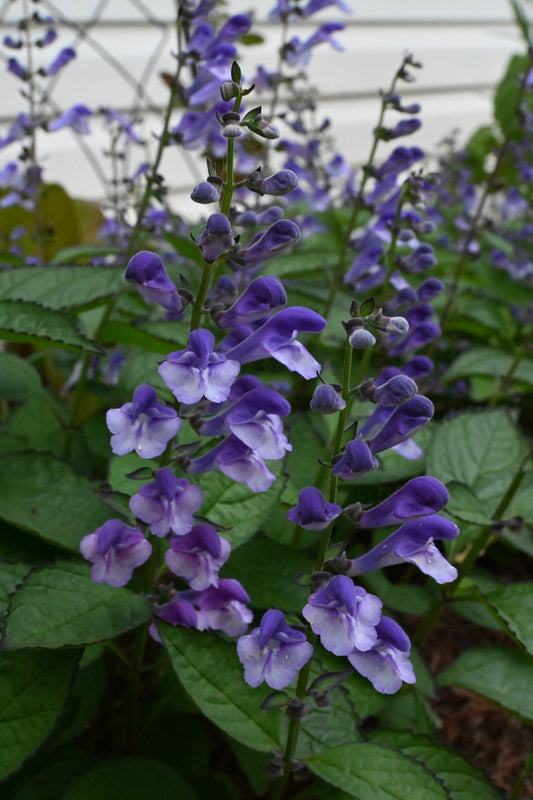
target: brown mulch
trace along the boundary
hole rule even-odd
[[[451,687],[441,687],[433,707],[442,722],[441,736],[444,742],[467,759],[470,763],[484,771],[498,788],[510,793],[517,781],[524,766],[525,759],[533,749],[533,729],[524,723],[469,690]],[[459,654],[472,647],[508,643],[507,637],[495,631],[480,627],[448,610],[441,617],[423,648],[424,657],[432,674],[437,675],[453,662]],[[524,783],[518,797],[522,800],[533,799],[533,773]]]

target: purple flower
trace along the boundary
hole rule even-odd
[[[167,444],[178,432],[182,423],[175,410],[160,404],[157,400],[156,392],[151,386],[143,385],[136,389],[133,398],[133,402],[127,403],[118,409],[111,409],[107,411],[106,418],[107,426],[113,435],[110,440],[113,453],[117,455],[123,455],[134,450],[142,458],[148,459],[160,456],[166,448]]]
[[[325,8],[333,5],[340,10],[349,14],[353,9],[341,0],[308,0],[302,11],[304,18],[307,18],[313,14]]]
[[[132,575],[134,568],[145,563],[150,556],[152,548],[140,530],[131,527],[116,519],[111,519],[106,522],[93,533],[83,537],[80,543],[80,549],[83,556],[93,563],[92,572],[92,578],[94,582],[99,583],[105,582],[114,587],[121,587],[128,583]]]
[[[305,487],[300,491],[297,505],[287,512],[287,519],[305,529],[310,530],[323,530],[329,525],[331,521],[339,516],[342,512],[342,507],[334,503],[327,502],[319,489],[315,487]]]
[[[282,612],[272,608],[264,614],[259,627],[254,629],[251,634],[240,638],[237,643],[237,654],[244,667],[244,681],[253,687],[257,687],[264,681],[273,689],[280,690],[289,685],[296,676],[298,672],[311,658],[313,651],[312,645],[307,641],[304,633],[289,626]]]
[[[314,633],[320,636],[322,645],[328,650],[336,655],[348,655],[356,648],[362,651],[370,650],[377,641],[376,627],[381,619],[382,602],[379,598],[366,592],[362,587],[356,587],[349,577],[343,575],[338,575],[331,578],[328,584],[309,596],[308,601],[302,612],[305,619],[309,622]]]
[[[355,480],[366,475],[367,472],[379,466],[377,459],[373,456],[371,451],[366,442],[360,438],[356,438],[347,443],[345,450],[341,457],[334,464],[332,473],[342,480]]]
[[[313,396],[310,402],[310,407],[312,410],[325,415],[336,413],[346,407],[346,403],[333,385],[327,384],[319,384],[314,391]]]
[[[69,127],[80,134],[90,134],[91,132],[87,119],[92,113],[88,107],[82,104],[76,104],[48,124],[48,131],[55,131],[65,127]]]
[[[154,476],[154,482],[142,486],[138,493],[129,499],[129,507],[134,515],[149,525],[152,534],[159,537],[164,537],[171,531],[180,536],[189,532],[194,524],[194,514],[201,507],[203,500],[203,493],[201,489],[183,478],[177,478],[170,468],[166,467],[155,471]]]
[[[418,388],[414,380],[406,375],[400,374],[392,377],[388,380],[375,386],[371,396],[371,400],[386,407],[395,407],[404,403],[417,393]]]
[[[406,523],[374,548],[364,555],[351,561],[347,574],[355,576],[387,566],[406,562],[414,564],[425,574],[430,575],[439,584],[450,582],[456,579],[457,571],[443,556],[433,542],[437,539],[455,539],[459,533],[458,527],[449,520],[436,514],[432,514]]]
[[[263,276],[254,279],[231,307],[216,316],[216,323],[222,328],[232,328],[250,323],[268,316],[272,311],[285,305],[287,301],[286,293],[282,285],[275,277]]]
[[[372,508],[362,512],[357,524],[363,528],[376,528],[414,520],[440,511],[449,500],[448,489],[438,480],[429,476],[421,476],[412,479],[383,501]]]
[[[200,181],[194,188],[190,196],[193,201],[202,204],[207,204],[218,201],[220,198],[220,192],[215,186],[207,181]]]
[[[127,141],[139,144],[143,142],[139,134],[133,129],[134,121],[126,117],[118,111],[109,107],[103,107],[102,110],[104,112],[106,125],[110,128],[115,123],[124,134]]]
[[[196,610],[192,604],[191,599],[195,594],[190,591],[185,591],[174,594],[171,601],[161,606],[154,607],[154,614],[174,626],[182,625],[187,628],[198,628],[198,615]],[[151,632],[155,639],[161,643],[161,637],[153,635],[158,632],[155,630]]]
[[[57,36],[56,31],[52,28],[48,28],[44,36],[36,40],[35,44],[41,48],[48,46],[56,40]]]
[[[392,694],[399,690],[403,682],[412,684],[416,682],[416,677],[412,665],[409,660],[410,650],[410,643],[408,637],[399,625],[389,617],[383,616],[376,628],[378,639],[370,650],[362,651],[355,649],[348,655],[348,659],[352,665],[360,674],[369,679],[376,691],[386,694]]]
[[[230,543],[224,538],[220,537],[212,527],[205,524],[194,526],[187,535],[171,538],[170,547],[165,554],[165,560],[169,568],[174,574],[187,580],[193,590],[201,591],[213,586],[219,586],[219,570],[229,557],[231,550]]]
[[[296,174],[290,169],[283,169],[259,181],[258,186],[254,187],[254,191],[257,191],[260,195],[281,196],[287,194],[297,188],[298,184],[298,179]]]
[[[424,151],[417,147],[397,147],[379,169],[375,170],[375,177],[380,181],[387,179],[395,178],[401,173],[411,168],[414,164],[425,156]]]
[[[141,251],[132,257],[127,266],[125,274],[126,280],[137,285],[138,289],[145,301],[158,304],[174,313],[182,313],[184,306],[182,298],[178,295],[176,287],[167,275],[162,261],[158,255],[149,251]]]
[[[223,631],[229,636],[240,636],[245,632],[253,617],[253,612],[245,606],[251,601],[248,595],[240,583],[233,579],[220,579],[217,587],[212,586],[202,592],[195,592],[193,603],[198,607],[198,626],[200,630],[210,629]]]
[[[321,369],[320,364],[316,361],[296,338],[300,331],[319,332],[323,330],[327,322],[315,312],[304,307],[289,307],[278,312],[243,341],[228,351],[227,356],[237,360],[243,364],[271,356],[283,364],[291,371],[295,371],[307,379],[315,377]]]
[[[76,57],[76,52],[72,47],[68,47],[61,50],[60,52],[48,67],[44,71],[45,76],[54,76],[65,66]]]
[[[224,474],[236,481],[244,483],[254,492],[260,492],[267,491],[275,480],[275,476],[268,469],[261,456],[234,435],[231,435],[202,456],[192,460],[188,464],[187,471],[192,474],[201,474],[218,468]]]
[[[197,237],[195,241],[198,247],[200,247],[204,260],[209,263],[213,262],[221,255],[231,248],[234,244],[234,237],[230,222],[224,214],[216,213],[209,216],[206,222],[205,227],[201,234]]]
[[[288,43],[285,48],[285,58],[288,64],[293,67],[300,65],[305,67],[309,62],[312,48],[322,43],[328,42],[335,50],[342,50],[344,49],[338,40],[334,38],[333,33],[343,30],[345,26],[342,23],[330,22],[324,24],[308,39],[302,42],[298,37],[293,37]]]
[[[245,265],[252,265],[285,253],[300,237],[300,231],[296,223],[286,219],[282,219],[275,222],[262,234],[257,238],[246,248],[239,252],[238,257]]]
[[[393,129],[387,129],[384,137],[388,140],[402,137],[414,133],[421,127],[422,123],[420,119],[415,117],[411,118],[405,118],[399,121]]]
[[[372,453],[378,453],[388,449],[402,442],[411,437],[432,418],[434,411],[433,403],[427,398],[421,395],[416,395],[399,406],[397,406],[378,432],[367,441]]]
[[[222,402],[228,398],[231,387],[240,370],[240,362],[213,351],[215,341],[212,333],[206,329],[198,329],[190,333],[188,347],[184,350],[172,352],[158,368],[159,373],[178,401],[188,404],[195,403],[204,397],[216,403]]]
[[[16,59],[16,58],[12,57],[8,59],[8,71],[10,72],[18,78],[24,81],[28,79],[30,74],[26,68]]]

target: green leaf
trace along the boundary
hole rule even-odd
[[[238,548],[232,555],[225,571],[245,585],[249,592],[254,608],[267,609],[274,606],[287,611],[300,612],[310,591],[309,586],[295,585],[294,580],[299,574],[307,572],[310,576],[313,569],[313,561],[307,556],[290,548],[277,543],[258,534]],[[222,535],[226,537],[226,531]]]
[[[483,527],[492,524],[492,519],[486,515],[484,505],[472,491],[465,485],[456,481],[451,481],[446,485],[450,495],[450,499],[445,509],[446,513],[456,519],[459,523],[464,522]],[[464,539],[460,543],[464,545]]]
[[[144,800],[157,797],[184,800],[197,800],[197,795],[190,785],[184,781],[178,773],[165,763],[153,758],[137,756],[109,759],[95,766],[73,780],[62,795],[62,800],[116,800],[121,797],[130,800]]]
[[[193,241],[191,238],[187,238],[179,237],[169,233],[164,233],[163,238],[173,247],[176,252],[181,254],[191,261],[202,266],[204,265],[203,257],[199,248]]]
[[[76,261],[111,255],[116,255],[122,252],[121,248],[117,246],[93,244],[83,244],[65,248],[56,253],[51,260],[52,265],[68,264]],[[100,266],[98,269],[111,269],[108,267],[102,268]],[[122,268],[122,278],[124,271]]]
[[[228,539],[233,549],[237,548],[259,530],[262,523],[268,516],[277,503],[281,488],[280,482],[276,481],[267,492],[255,493],[244,484],[235,481],[219,472],[210,472],[202,475],[195,476],[195,482],[204,490],[204,500],[200,514],[209,518],[211,514],[213,521],[229,529],[223,532],[223,536]],[[280,468],[279,462],[275,463],[269,462],[268,467],[275,474]]]
[[[80,333],[74,322],[65,315],[59,312],[42,306],[37,303],[20,300],[0,300],[0,337],[11,341],[41,344],[61,344],[65,349],[79,350],[100,353],[100,349],[96,344]]]
[[[14,354],[7,352],[0,352],[0,396],[7,400],[24,400],[32,397],[40,393],[42,389],[41,380],[38,372],[30,363]]]
[[[57,310],[86,307],[97,301],[119,293],[128,287],[124,277],[124,269],[120,267],[76,266],[48,266],[44,268],[26,267],[0,273],[0,296],[4,299],[23,300],[41,304],[50,309]]]
[[[150,604],[142,597],[124,588],[117,588],[104,584],[97,584],[92,581],[89,564],[65,561],[31,572],[17,590],[12,599],[2,637],[2,648],[12,650],[27,647],[45,647],[54,648],[88,644],[112,638],[147,622],[151,613]]]
[[[131,323],[115,320],[109,320],[102,325],[99,334],[99,341],[107,345],[123,344],[135,346],[156,353],[168,354],[176,349],[176,340],[172,338],[175,334],[175,323],[159,323],[157,336]],[[160,332],[165,329],[164,325],[168,327],[170,338],[164,338]]]
[[[512,423],[508,414],[502,410],[481,412],[466,412],[452,419],[444,420],[437,430],[427,455],[427,472],[447,484],[451,481],[456,481],[470,488],[484,504],[485,515],[491,515],[496,509],[498,504],[508,487],[526,448],[525,443]]]
[[[517,106],[519,98],[519,83],[520,77],[528,67],[528,58],[524,55],[514,55],[510,61],[505,74],[496,91],[494,97],[494,113],[495,119],[499,122],[501,130],[505,134],[509,134],[519,123],[517,116]]]
[[[533,696],[530,689],[533,684],[533,662],[530,656],[515,648],[503,646],[494,646],[490,647],[478,647],[466,651],[449,667],[437,677],[440,685],[451,685],[469,689],[485,697],[529,722],[533,724]]]
[[[451,365],[444,378],[447,383],[461,377],[474,375],[488,376],[500,379],[506,376],[514,361],[514,357],[512,353],[494,348],[479,347],[470,349],[461,354]],[[524,358],[519,363],[513,373],[513,379],[533,386],[533,360]]]
[[[321,753],[306,760],[309,768],[318,776],[360,800],[450,800],[450,794],[436,777],[422,764],[417,762],[397,751],[383,746],[364,742],[338,747]]]
[[[72,470],[66,463],[47,454],[23,452],[7,454],[0,457],[0,517],[16,526],[30,531],[67,549],[79,552],[79,543],[82,537],[92,532],[110,517],[109,509],[97,499],[90,481]]]
[[[63,708],[80,655],[80,650],[38,651],[29,650],[15,653],[0,653],[0,780],[12,773],[38,748],[50,734]]]
[[[511,4],[516,22],[522,33],[526,46],[531,46],[531,35],[529,29],[529,21],[523,9],[518,0],[511,0]]]
[[[500,588],[487,594],[486,598],[508,625],[510,629],[522,643],[531,655],[533,655],[533,583],[515,583]]]
[[[421,736],[417,736],[407,732],[380,732],[371,735],[372,741],[398,750],[422,763],[443,782],[448,789],[453,800],[498,800],[500,794],[487,778],[484,773],[471,765],[460,755],[449,750],[434,740]]]
[[[23,563],[19,562],[14,564],[0,561],[0,616],[3,617],[7,609],[9,596],[24,577],[32,568],[32,564]]]
[[[261,710],[260,705],[272,690],[264,685],[254,689],[244,683],[242,667],[237,656],[235,645],[209,634],[182,628],[174,628],[164,623],[158,623],[159,631],[167,648],[175,671],[184,687],[206,717],[235,739],[253,749],[264,751],[281,747],[279,732],[279,714]]]

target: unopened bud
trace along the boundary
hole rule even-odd
[[[240,91],[239,86],[235,82],[231,81],[224,81],[220,87],[220,93],[223,100],[227,102],[235,98],[239,95]]]

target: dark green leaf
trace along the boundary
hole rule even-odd
[[[500,588],[487,594],[486,599],[496,610],[509,626],[511,630],[523,644],[531,655],[533,655],[533,583],[516,583]]]
[[[127,288],[122,267],[73,266],[67,267],[48,267],[41,269],[27,267],[0,273],[0,295],[4,299],[23,300],[41,304],[50,309],[58,310],[85,307],[92,303],[123,291]]]
[[[210,634],[182,628],[174,628],[164,623],[158,623],[159,630],[167,648],[177,675],[187,691],[203,713],[213,722],[238,741],[256,750],[268,751],[280,747],[279,726],[279,714],[261,710],[260,705],[272,690],[264,685],[254,690],[244,683],[242,667],[237,656],[235,644],[224,641]]]
[[[74,672],[80,656],[80,650],[45,651],[28,650],[15,653],[0,653],[0,780],[12,773],[38,748],[51,733],[56,721],[63,710]]]
[[[6,621],[2,639],[2,647],[9,650],[27,647],[45,647],[54,648],[94,643],[117,636],[148,621],[151,611],[150,604],[142,597],[124,588],[118,588],[92,582],[90,564],[65,561],[31,572],[13,596]]]
[[[62,345],[65,349],[82,350],[99,353],[100,349],[96,344],[80,333],[75,324],[65,315],[57,311],[46,308],[36,303],[19,300],[0,300],[0,337],[12,341],[51,345]]]
[[[41,392],[42,388],[40,376],[36,369],[26,361],[14,354],[7,352],[0,352],[0,396],[7,400],[24,400],[32,397]]]
[[[172,798],[183,800],[197,800],[197,796],[192,787],[183,780],[178,773],[166,764],[153,758],[137,756],[110,759],[102,762],[76,778],[71,782],[62,796],[62,800],[116,800],[121,797],[130,800],[146,800],[153,797]]]
[[[511,58],[504,77],[497,88],[494,98],[494,113],[495,119],[499,122],[501,130],[504,134],[508,134],[514,127],[518,125],[517,108],[517,104],[519,99],[519,85],[520,77],[528,67],[528,58],[524,55],[516,55]]]
[[[507,351],[503,351],[495,348],[481,347],[469,349],[458,357],[453,363],[445,375],[445,381],[453,381],[460,377],[476,375],[490,376],[499,379],[505,377],[514,361],[514,354]],[[513,379],[533,386],[533,360],[523,358],[513,372]]]
[[[90,244],[83,244],[64,248],[55,254],[51,261],[53,265],[67,264],[81,260],[110,255],[117,255],[122,251],[120,247],[108,245]]]

